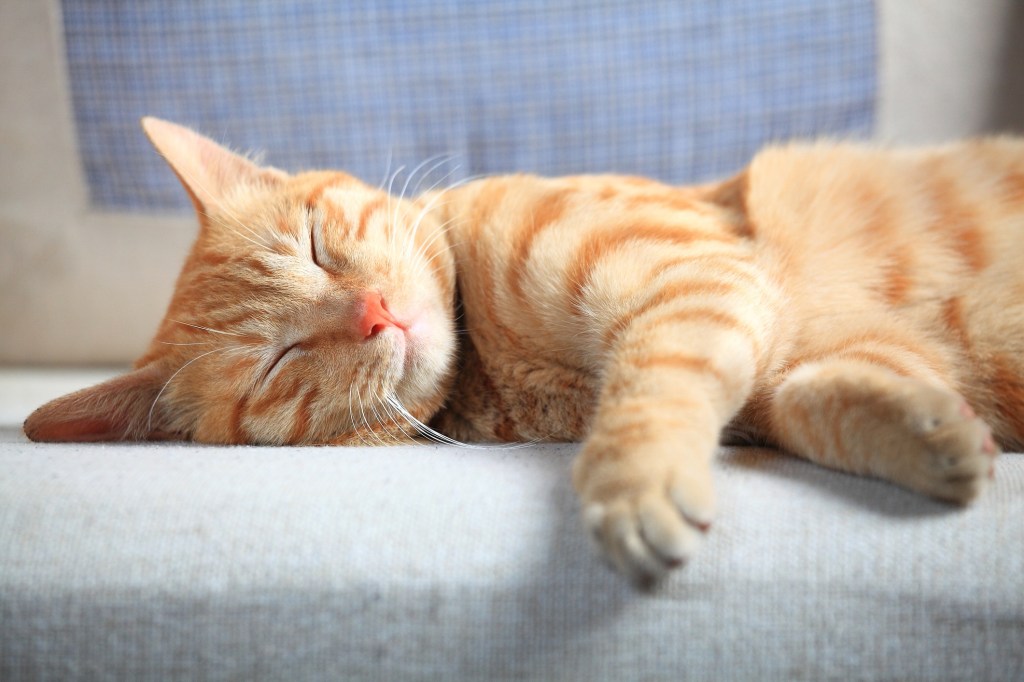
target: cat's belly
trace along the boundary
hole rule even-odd
[[[504,358],[504,362],[484,363],[471,345],[465,352],[451,395],[444,408],[432,421],[432,426],[449,436],[464,441],[523,441],[527,440],[578,441],[585,437],[596,402],[598,381],[579,370],[547,359]]]

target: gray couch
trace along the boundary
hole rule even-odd
[[[882,679],[1020,680],[1024,673],[1024,456],[1007,454],[998,460],[996,482],[978,503],[964,511],[926,500],[881,482],[843,475],[766,450],[723,450],[716,470],[722,513],[696,559],[655,593],[638,593],[599,561],[581,530],[568,476],[573,444],[489,452],[430,446],[410,448],[227,448],[172,444],[50,446],[27,443],[10,420],[0,430],[0,619],[0,679],[17,679],[648,680]],[[0,374],[6,397],[15,381],[24,398],[4,405],[3,415],[13,417],[47,395],[93,380],[94,374]]]
[[[189,89],[175,91],[173,77],[219,73],[180,57],[175,74],[134,72],[166,32],[146,21],[148,10],[180,25],[225,4],[135,3],[131,21],[103,1],[0,4],[0,85],[0,124],[5,153],[0,156],[0,363],[0,680],[471,679],[475,680],[1024,679],[1024,456],[999,457],[995,482],[978,503],[963,511],[922,499],[884,483],[845,475],[764,450],[724,449],[717,465],[721,515],[696,559],[654,593],[636,592],[605,567],[587,545],[567,478],[574,444],[488,452],[447,448],[225,448],[178,444],[41,445],[26,441],[20,420],[45,400],[110,375],[95,363],[124,364],[139,352],[158,320],[194,229],[190,215],[177,212],[174,179],[134,139],[136,114],[177,117],[237,146],[263,145],[271,162],[290,168],[319,163],[382,165],[386,153],[423,160],[428,142],[459,143],[464,175],[512,164],[548,172],[616,169],[691,180],[727,170],[765,138],[792,132],[865,136],[907,142],[941,139],[1023,121],[1002,46],[1024,27],[1012,1],[815,2],[652,4],[626,11],[613,3],[590,3],[590,19],[572,28],[579,5],[526,3],[464,5],[455,13],[418,2],[391,6],[362,29],[399,31],[405,43],[379,48],[423,77],[432,61],[410,59],[405,49],[478,52],[509,82],[459,93],[489,93],[476,126],[420,103],[425,120],[403,129],[407,108],[380,119],[400,132],[373,137],[375,119],[357,119],[363,151],[337,130],[353,122],[298,109],[294,119],[265,118],[266,108],[317,95],[278,78],[263,108],[234,104],[219,112]],[[535,64],[551,49],[582,78],[597,59],[603,70],[567,104],[554,86],[507,97],[519,77],[566,79],[566,70],[517,71],[458,28],[463,20],[526,40]],[[306,48],[343,23],[312,2],[287,13],[276,3],[251,3],[247,22],[274,11]],[[704,111],[678,102],[658,111],[639,108],[655,94],[691,87],[701,68],[725,75],[698,90],[722,98]],[[673,22],[667,35],[707,44],[693,53],[664,39],[645,50],[643,10]],[[209,59],[238,64],[240,31],[214,31],[207,22],[188,39],[218,38]],[[652,54],[694,60],[669,81],[640,68]],[[607,75],[632,94],[617,108],[599,109],[598,87]],[[567,105],[588,134],[574,138],[550,122]],[[342,56],[296,73],[346,79]],[[674,119],[715,122],[698,146],[696,129],[662,127]],[[422,37],[433,21],[464,39],[434,44]],[[656,147],[651,130],[665,130],[688,166]],[[103,99],[102,87],[128,87],[102,116],[90,108]],[[509,126],[531,140],[513,155],[494,140],[509,142]],[[767,97],[764,80],[778,77],[791,94],[783,100]],[[529,104],[489,130],[493,108]],[[742,45],[738,72],[720,59],[731,45]],[[598,136],[592,126],[616,124],[619,137]],[[654,151],[634,155],[630,133]],[[127,179],[115,172],[121,163],[140,163]],[[523,10],[541,27],[522,31]],[[543,153],[557,141],[565,154]],[[100,45],[75,43],[91,35]]]

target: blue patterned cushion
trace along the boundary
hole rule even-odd
[[[704,179],[736,170],[766,141],[823,134],[864,135],[871,132],[875,101],[875,20],[872,0],[725,0],[718,2],[667,0],[547,0],[529,1],[411,0],[370,3],[256,0],[63,0],[67,56],[80,149],[95,205],[142,209],[186,208],[186,197],[137,128],[140,115],[152,114],[189,125],[239,149],[266,149],[266,162],[288,170],[316,167],[342,167],[375,184],[390,170],[414,165],[436,154],[450,154],[435,174],[453,180],[474,174],[521,171],[555,174],[608,171],[641,174],[681,183]]]

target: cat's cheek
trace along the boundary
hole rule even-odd
[[[431,363],[430,358],[431,338],[422,325],[414,324],[407,330],[404,348],[404,371],[407,380],[417,380],[425,373],[429,373]]]
[[[450,330],[446,329],[445,319],[431,319],[425,315],[412,322],[406,331],[405,372],[402,381],[409,396],[419,399],[435,394],[450,372],[454,357],[454,337]]]
[[[411,344],[406,333],[396,331],[394,335],[394,341],[393,352],[390,363],[392,372],[398,376],[404,375],[408,370],[411,360]]]
[[[423,346],[428,343],[431,334],[433,325],[424,316],[415,319],[409,326],[407,330],[411,347],[417,347]]]

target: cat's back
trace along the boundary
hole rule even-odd
[[[781,329],[789,341],[793,357],[808,356],[850,338],[884,337],[894,339],[930,358],[929,366],[959,389],[991,419],[998,412],[992,386],[1000,382],[1017,386],[1024,371],[1013,358],[1024,352],[1024,210],[1024,139],[996,137],[914,149],[897,149],[845,143],[793,144],[761,151],[735,183],[742,186],[743,203],[761,264],[775,276],[787,303]],[[993,367],[992,358],[1003,358],[1002,370]]]
[[[1016,220],[1024,211],[1024,139],[1006,136],[970,140],[939,146],[903,149],[852,143],[822,142],[772,146],[757,154],[744,174],[745,208],[755,227],[763,228],[762,236],[769,239],[785,239],[788,234],[809,243],[821,245],[856,235],[875,242],[904,233],[911,237],[944,236],[963,242],[970,236],[979,238],[1005,227],[1008,220]],[[988,250],[982,244],[968,250]]]
[[[905,306],[954,292],[979,275],[1018,268],[1024,254],[1024,139],[996,137],[914,149],[897,149],[849,143],[822,142],[771,147],[757,155],[742,176],[744,209],[753,235],[765,250],[774,253],[784,274],[803,286],[814,285],[817,295],[848,292],[853,287],[875,295],[890,306]]]

